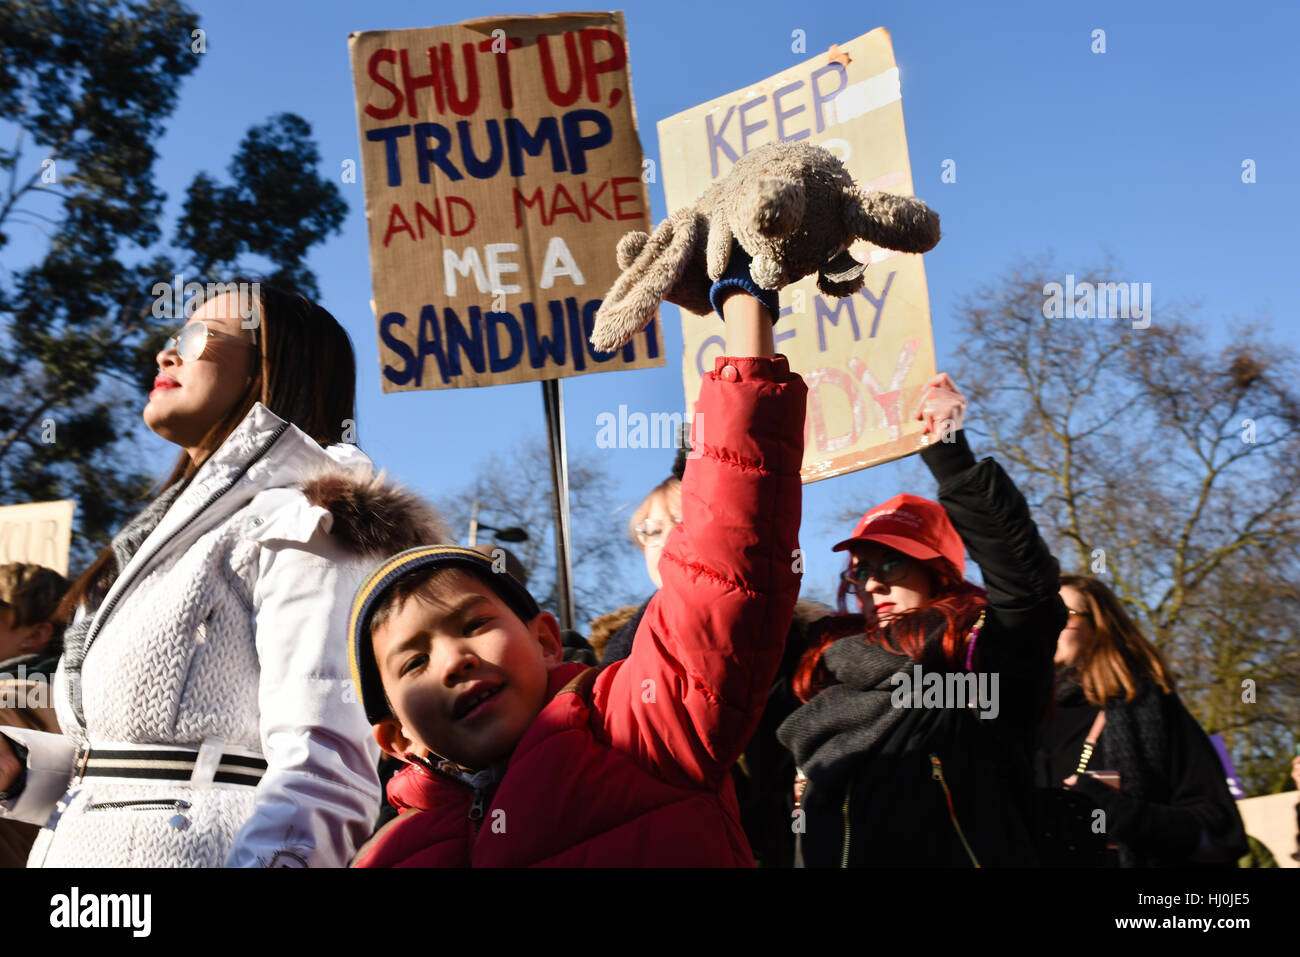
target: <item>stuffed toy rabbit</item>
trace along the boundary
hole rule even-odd
[[[617,245],[617,262],[623,271],[599,307],[591,339],[593,347],[610,352],[620,347],[650,322],[664,299],[702,316],[710,312],[710,287],[727,272],[736,246],[750,258],[749,275],[759,288],[773,291],[816,272],[818,289],[826,296],[849,297],[863,287],[865,266],[847,253],[850,245],[860,238],[880,247],[913,253],[929,251],[940,240],[939,216],[917,198],[859,190],[841,161],[825,148],[799,143],[778,143],[762,146],[741,157],[726,177],[708,187],[693,205],[676,210],[649,235],[638,231],[625,234]]]

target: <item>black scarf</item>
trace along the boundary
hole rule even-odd
[[[1105,706],[1106,721],[1102,736],[1107,768],[1119,772],[1122,793],[1138,800],[1164,802],[1168,800],[1171,788],[1167,773],[1167,747],[1170,731],[1165,722],[1161,705],[1162,690],[1148,678],[1142,678],[1131,702],[1115,696]],[[1056,696],[1058,705],[1077,706],[1086,703],[1083,690],[1077,683],[1073,668],[1058,672]],[[1143,861],[1122,842],[1118,847],[1119,866],[1127,868],[1141,866]]]
[[[907,712],[890,704],[896,685],[890,680],[895,673],[912,671],[913,659],[869,643],[863,634],[855,634],[838,640],[827,646],[822,661],[836,681],[791,714],[779,727],[777,737],[794,755],[798,766],[816,787],[838,789],[863,757],[873,751]]]
[[[798,766],[817,788],[844,783],[856,762],[876,749],[909,711],[891,704],[897,685],[890,679],[899,672],[909,674],[917,663],[926,671],[948,672],[940,647],[949,621],[938,609],[924,608],[908,614],[918,616],[926,636],[920,661],[887,649],[893,643],[889,624],[867,634],[863,615],[836,616],[813,623],[808,632],[808,646],[813,646],[826,631],[852,632],[828,645],[821,661],[834,682],[790,715],[777,730],[778,740],[794,754]]]
[[[1120,773],[1123,792],[1141,800],[1166,800],[1169,793],[1166,745],[1170,731],[1166,726],[1161,707],[1161,689],[1148,679],[1142,678],[1134,699],[1126,702],[1120,697],[1111,698],[1105,706],[1106,722],[1102,736],[1107,764]],[[1058,673],[1056,700],[1058,705],[1077,706],[1084,704],[1086,699],[1072,668]]]

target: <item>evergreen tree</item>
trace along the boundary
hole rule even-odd
[[[255,255],[275,267],[264,279],[317,295],[316,281],[304,261],[309,248],[340,228],[347,209],[336,186],[316,173],[319,157],[306,121],[285,113],[249,130],[229,165],[230,186],[201,171],[190,184],[173,248],[161,243],[164,196],[154,182],[155,145],[177,103],[182,79],[203,62],[197,14],[175,0],[43,1],[0,4],[0,134],[13,145],[0,151],[0,504],[70,498],[77,502],[72,564],[74,571],[143,503],[159,471],[157,464],[141,461],[130,440],[139,430],[142,391],[155,370],[155,353],[183,319],[155,307],[155,285],[181,273],[187,281],[221,280],[248,270],[241,257]]]

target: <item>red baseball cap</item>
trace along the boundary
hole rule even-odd
[[[900,494],[865,513],[855,528],[851,537],[834,545],[833,551],[847,550],[857,543],[874,542],[887,546],[911,557],[922,560],[941,558],[949,563],[959,577],[964,578],[965,549],[961,539],[941,505],[935,502],[910,494]]]

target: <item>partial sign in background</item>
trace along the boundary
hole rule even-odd
[[[1293,856],[1300,848],[1297,842],[1297,802],[1300,797],[1295,790],[1281,793],[1238,800],[1237,804],[1246,833],[1260,841],[1271,851],[1280,868],[1298,868],[1300,864]]]
[[[55,570],[66,577],[68,573],[72,520],[76,502],[65,500],[59,501],[24,504],[0,507],[0,564],[19,562],[41,565]]]
[[[845,300],[822,297],[812,276],[783,289],[776,344],[809,385],[803,481],[822,479],[904,456],[920,449],[920,423],[908,419],[920,398],[921,384],[936,372],[925,275],[921,256],[896,253],[858,241],[849,252],[869,265],[863,291]],[[771,142],[797,141],[823,146],[838,155],[860,186],[909,195],[913,192],[902,112],[899,77],[888,32],[882,27],[789,70],[661,121],[658,125],[666,200],[670,211],[693,202],[711,182],[726,175],[740,156]],[[703,373],[723,351],[724,342],[717,320],[684,314],[683,378],[688,407],[693,407]]]
[[[650,228],[649,207],[629,76],[624,16],[615,12],[491,18],[436,28],[352,33],[349,40],[360,131],[382,386],[385,392],[489,385],[665,365],[658,321],[614,354],[597,352],[587,343],[599,303],[618,275],[614,252],[618,239],[629,230]]]

